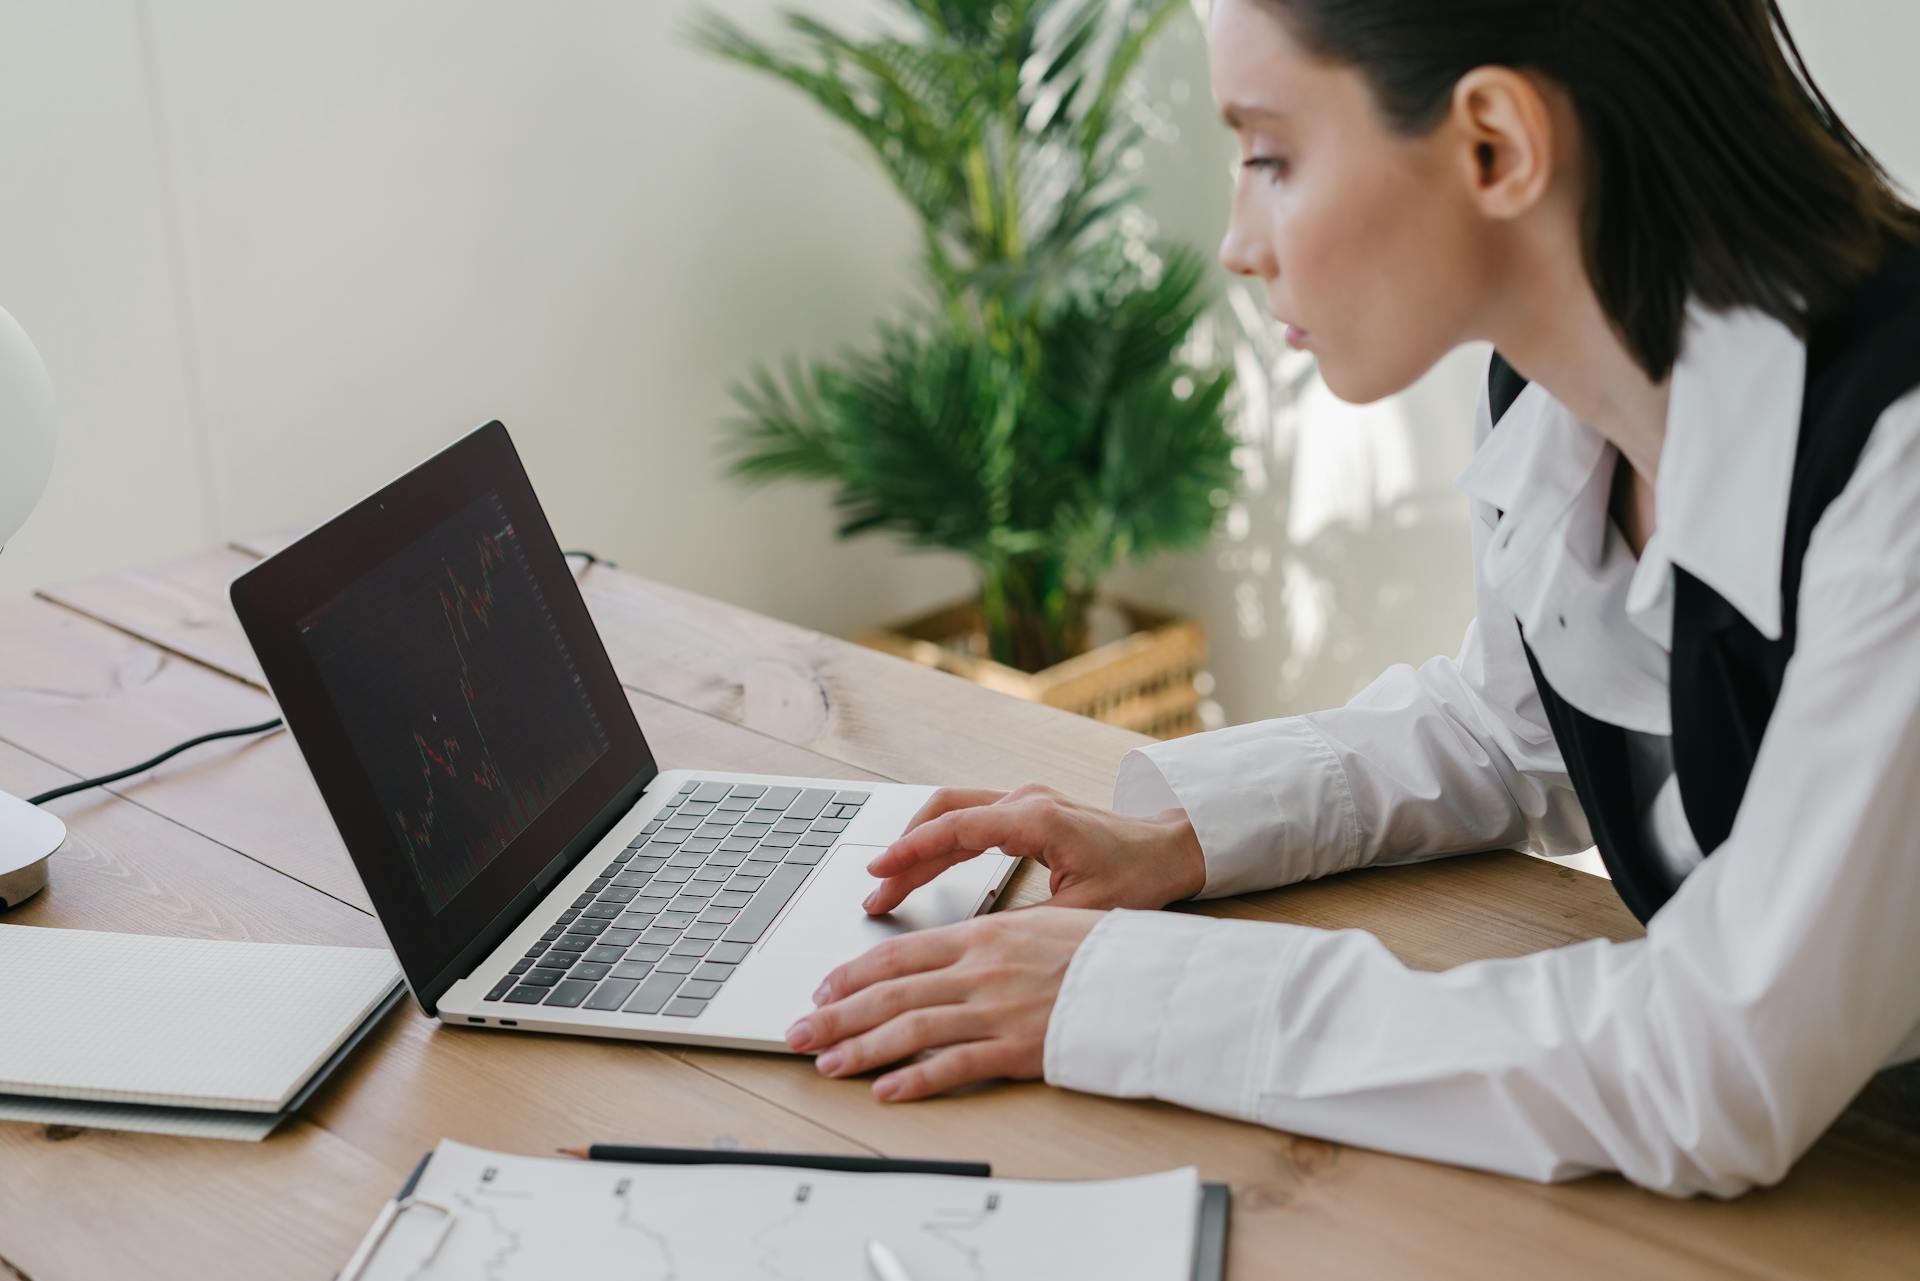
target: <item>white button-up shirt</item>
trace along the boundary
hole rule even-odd
[[[1848,485],[1819,521],[1804,559],[1796,646],[1732,832],[1631,943],[1601,940],[1429,974],[1406,968],[1371,934],[1147,912],[1110,912],[1074,954],[1046,1035],[1044,1077],[1056,1085],[1120,1096],[1152,1097],[1327,1139],[1550,1181],[1610,1169],[1659,1192],[1730,1194],[1779,1180],[1881,1066],[1920,1057],[1920,392],[1883,414]],[[1528,387],[1493,432],[1483,389],[1475,455],[1460,484],[1471,500],[1478,614],[1455,658],[1390,669],[1342,709],[1233,727],[1138,749],[1122,761],[1113,807],[1140,816],[1184,805],[1205,851],[1208,898],[1352,870],[1499,846],[1565,854],[1592,843],[1522,652],[1518,622],[1555,691],[1600,721],[1667,734],[1673,566],[1693,572],[1769,638],[1781,635],[1783,540],[1806,368],[1804,343],[1764,313],[1693,308],[1675,371],[1655,494],[1656,532],[1637,559],[1608,515],[1617,451],[1537,384]]]

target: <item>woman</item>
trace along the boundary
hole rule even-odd
[[[1215,0],[1209,38],[1214,90],[1243,153],[1222,263],[1264,284],[1272,310],[1342,398],[1366,402],[1401,390],[1460,342],[1496,345],[1469,471],[1479,614],[1455,659],[1390,670],[1345,708],[1158,744],[1126,757],[1110,815],[1036,789],[943,792],[871,869],[883,879],[867,909],[883,913],[947,866],[995,844],[1049,866],[1056,904],[898,938],[831,973],[789,1039],[837,1077],[933,1052],[874,1081],[879,1097],[906,1100],[996,1075],[1175,1102],[1311,1135],[1546,1180],[1610,1168],[1664,1193],[1729,1195],[1780,1179],[1878,1068],[1920,1056],[1920,247],[1920,221],[1809,81],[1772,0]],[[1595,842],[1648,936],[1415,974],[1368,935],[1129,910],[1500,845],[1563,853]]]

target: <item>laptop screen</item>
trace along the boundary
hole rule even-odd
[[[295,739],[413,990],[431,1014],[442,991],[467,973],[626,810],[659,771],[506,429],[496,422],[476,430],[235,580],[232,602]]]
[[[490,490],[299,621],[298,629],[430,914],[437,915],[608,751],[609,742],[499,494]]]

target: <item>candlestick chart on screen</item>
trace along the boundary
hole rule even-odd
[[[303,623],[303,635],[399,848],[435,913],[461,892],[608,749],[604,733],[504,508],[491,494],[408,546]]]

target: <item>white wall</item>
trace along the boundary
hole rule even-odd
[[[727,383],[757,360],[856,342],[907,287],[914,227],[851,142],[782,88],[692,51],[680,34],[690,3],[411,2],[0,0],[0,174],[0,300],[34,336],[52,371],[63,420],[60,451],[47,500],[0,560],[0,593],[187,552],[236,535],[322,519],[472,425],[497,415],[513,430],[563,544],[593,547],[638,570],[814,625],[842,629],[961,590],[967,576],[951,562],[922,566],[881,540],[837,545],[824,492],[786,488],[752,495],[719,477],[713,451]],[[716,7],[768,30],[772,4],[725,0]],[[818,0],[809,7],[833,20],[862,21],[868,3]]]
[[[37,340],[54,376],[64,431],[49,497],[0,560],[0,593],[192,551],[231,536],[321,519],[472,424],[497,415],[513,428],[560,536],[652,575],[841,634],[962,592],[969,576],[952,557],[908,556],[884,540],[834,541],[826,493],[814,488],[745,492],[720,478],[711,452],[728,382],[757,360],[857,343],[910,286],[913,226],[855,146],[792,93],[692,52],[678,35],[688,0],[430,0],[297,3],[292,0],[0,0],[0,298]],[[1463,506],[1450,486],[1466,457],[1479,354],[1463,353],[1402,401],[1358,417],[1319,411],[1250,445],[1251,488],[1235,531],[1209,554],[1122,575],[1119,587],[1200,613],[1214,636],[1218,697],[1236,722],[1340,701],[1388,662],[1452,650],[1471,609]],[[1910,51],[1920,45],[1920,7],[1908,0],[1786,1],[1804,50],[1832,100],[1909,186],[1920,184]],[[1214,118],[1196,22],[1154,59],[1156,97],[1172,98],[1178,141],[1146,154],[1163,229],[1212,250],[1224,226],[1231,142]],[[875,0],[801,0],[829,20],[860,22]],[[768,31],[773,0],[716,0],[716,6]]]

